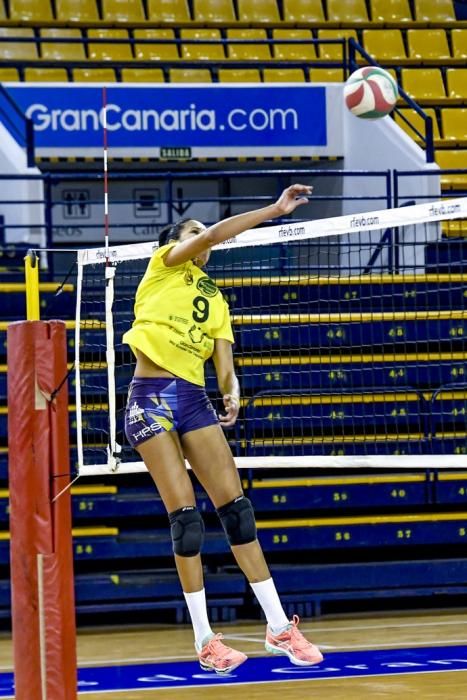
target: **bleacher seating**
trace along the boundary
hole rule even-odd
[[[277,29],[272,30],[272,38],[278,42],[273,45],[273,57],[280,60],[303,61],[316,60],[316,54],[314,44],[309,43],[312,38],[311,31],[304,29],[298,29],[294,30],[288,29],[285,30]],[[300,41],[300,43],[280,43],[281,39],[285,42],[289,40],[296,41]]]
[[[227,39],[254,42],[255,40],[259,43],[229,43],[227,49],[228,58],[235,60],[264,61],[268,62],[271,58],[270,46],[265,41],[267,37],[265,29],[249,29],[237,28],[237,29],[227,29]]]
[[[145,19],[143,5],[141,0],[102,0],[103,15],[103,19],[112,22],[143,22]]]
[[[194,0],[194,19],[199,22],[220,22],[228,24],[235,23],[236,19],[233,0]]]
[[[104,42],[94,43],[90,42],[88,45],[88,54],[90,59],[94,61],[132,61],[132,56],[131,48],[129,43],[102,43]],[[102,29],[89,29],[87,33],[88,39],[105,39],[128,40],[128,33],[126,29]]]
[[[410,7],[408,0],[371,0],[371,16],[372,22],[391,23],[396,23],[398,24],[412,22],[412,17]]]
[[[280,17],[278,7],[276,0],[256,0],[252,3],[251,0],[237,0],[238,14],[238,19],[241,21],[251,23],[280,23]]]
[[[418,102],[434,101],[437,102],[443,101],[446,96],[441,71],[437,68],[426,68],[420,69],[408,68],[404,68],[402,72],[402,85],[405,91]]]
[[[154,22],[181,23],[190,21],[191,17],[187,0],[148,0],[147,4],[148,12],[148,20]]]
[[[340,2],[340,0],[327,0],[327,9],[328,19],[334,21],[344,24],[363,23],[368,22],[368,14],[365,0],[348,0],[344,3]]]
[[[179,59],[179,52],[176,44],[162,43],[139,43],[138,40],[141,39],[146,41],[153,40],[170,40],[175,38],[173,29],[169,28],[163,29],[137,29],[134,31],[135,45],[135,58],[147,61],[175,61]]]
[[[6,7],[0,2],[0,36],[11,40],[0,42],[0,81],[150,82],[342,82],[342,45],[312,44],[311,39],[353,38],[393,72],[406,92],[429,107],[424,110],[433,120],[437,164],[445,168],[466,168],[467,29],[456,27],[452,0],[254,0],[53,0],[10,0]],[[464,335],[453,336],[453,311],[466,304],[461,287],[440,292],[437,307],[432,309],[433,288],[421,279],[408,288],[404,308],[422,313],[395,321],[394,314],[400,301],[392,282],[379,281],[349,297],[343,285],[290,284],[287,290],[269,278],[267,285],[228,286],[238,347],[236,365],[244,399],[241,421],[243,439],[235,446],[240,456],[402,454],[425,455],[435,449],[467,454],[465,419],[467,389],[460,382],[467,374]],[[466,566],[461,554],[465,545],[467,474],[429,471],[415,474],[331,475],[282,479],[261,476],[243,484],[258,513],[259,535],[266,552],[274,556],[273,572],[286,604],[307,614],[319,614],[322,604],[379,594],[382,598],[407,593],[426,597],[439,590],[455,595],[466,592]],[[178,621],[186,620],[163,507],[146,474],[134,485],[88,483],[73,489],[74,547],[78,612],[89,612],[175,608]],[[244,576],[225,566],[226,543],[204,491],[196,494],[209,526],[205,551],[211,567],[205,582],[214,618],[232,619],[248,597]],[[7,486],[7,375],[5,338],[6,322],[25,315],[24,291],[0,288],[0,296],[8,295],[0,325],[0,484]],[[95,403],[83,411],[97,463],[107,459],[100,437],[108,421],[108,405]],[[317,310],[299,323],[266,319],[251,308],[278,306],[285,291],[295,297],[298,311]],[[74,318],[73,286],[66,286],[57,301],[53,286],[42,287],[42,315]],[[8,491],[0,491],[0,565],[8,566]],[[106,387],[106,367],[86,367],[81,374],[82,386]],[[345,562],[315,565],[299,562],[310,547]],[[441,176],[444,189],[467,189],[466,172]],[[402,108],[395,121],[417,139],[400,117],[404,113],[422,134],[424,120],[411,110]],[[0,617],[9,616],[9,585],[5,576],[0,581]],[[123,44],[34,40],[41,39],[123,38]],[[372,553],[396,548],[402,561],[371,561]],[[297,416],[306,419],[308,428],[300,440],[288,434]],[[105,330],[100,326],[82,332],[86,343],[102,343]],[[427,262],[436,271],[443,255],[442,242],[428,251]],[[429,558],[439,544],[455,554],[441,563]],[[356,352],[370,336],[378,352],[368,363],[368,353]],[[462,222],[443,229],[446,236],[462,236]],[[21,253],[7,262],[14,275],[21,266]],[[69,384],[72,426],[76,387]],[[69,324],[70,362],[73,357],[73,320]],[[216,390],[212,372],[206,377],[209,391]],[[362,315],[361,298],[368,299],[368,315]],[[183,61],[204,61],[202,67],[186,66]],[[90,60],[94,65],[76,67],[72,62]],[[168,44],[140,43],[145,40],[170,40]],[[233,44],[234,39],[251,39],[253,44]],[[281,428],[280,437],[271,433],[272,424]],[[243,66],[228,67],[229,61],[244,61]],[[16,42],[14,37],[30,37],[29,43]],[[205,42],[223,37],[226,45]],[[285,39],[304,40],[300,43],[279,43]],[[76,447],[72,446],[72,463],[76,463]],[[27,62],[18,70],[14,61]]]
[[[445,29],[407,29],[408,53],[408,57],[424,63],[432,61],[441,61],[452,58],[451,57]]]
[[[220,32],[216,29],[182,29],[180,33],[180,38],[191,42],[196,41],[196,43],[182,43],[182,58],[188,60],[198,60],[211,61],[214,63],[218,60],[224,60],[225,56],[223,45],[219,42],[218,44],[207,43],[203,43],[203,40],[213,41],[220,40]]]
[[[406,53],[404,45],[402,33],[399,29],[388,29],[384,30],[378,29],[368,29],[363,31],[363,42],[365,50],[378,61],[384,63],[406,58]]]
[[[56,41],[49,43],[43,41],[40,45],[41,57],[46,60],[55,60],[58,62],[65,62],[75,60],[85,60],[86,55],[83,43],[77,41],[76,43],[67,42],[61,43]],[[49,38],[57,39],[62,38],[73,39],[77,40],[82,38],[81,31],[77,29],[58,28],[51,27],[41,29],[40,34],[42,39]]]
[[[288,22],[304,23],[313,22],[325,22],[325,17],[323,7],[321,0],[284,0],[283,4],[284,20]]]
[[[454,22],[456,19],[452,0],[415,0],[414,4],[415,12],[415,20],[423,22]]]
[[[57,19],[63,22],[69,22],[92,23],[98,21],[99,17],[96,0],[81,0],[77,3],[76,0],[55,0],[56,14]]]
[[[20,21],[32,21],[40,23],[51,20],[53,17],[50,0],[42,0],[39,2],[32,0],[9,0],[9,15],[10,19]]]
[[[467,99],[467,68],[449,68],[446,70],[447,86],[447,97],[452,98]]]

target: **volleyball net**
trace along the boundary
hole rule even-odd
[[[467,298],[467,197],[305,222],[294,220],[249,231],[214,248],[206,271],[229,303],[235,339],[234,358],[241,389],[241,410],[236,426],[225,432],[238,467],[274,467],[467,468],[467,312],[465,305]],[[143,464],[124,438],[123,420],[128,387],[135,364],[130,348],[122,343],[122,335],[132,324],[136,288],[158,243],[143,243],[81,250],[78,254],[76,326],[76,461],[81,475],[144,470]],[[207,392],[220,411],[222,406],[213,367],[208,363],[206,370]],[[201,330],[194,321],[188,332],[201,341]]]

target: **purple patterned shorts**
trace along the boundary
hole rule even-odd
[[[204,388],[180,378],[142,378],[136,377],[130,383],[127,403],[125,411],[125,433],[129,442],[134,448],[154,436],[164,432],[177,431],[179,435],[211,425],[219,423],[217,415],[208,397]]]

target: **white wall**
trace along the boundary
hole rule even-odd
[[[25,205],[20,203],[32,200],[44,201],[44,190],[42,181],[38,180],[30,181],[1,179],[0,184],[0,213],[4,218],[6,232],[5,237],[7,243],[28,243],[34,246],[45,246],[46,241],[44,225],[44,207],[40,204]],[[27,168],[27,161],[25,152],[17,143],[3,125],[0,122],[0,174],[4,175],[15,174],[41,175],[38,168]],[[14,200],[18,204],[2,204],[3,200]],[[18,225],[22,228],[8,230],[9,225]],[[41,223],[41,228],[31,228],[31,225],[37,225]]]
[[[377,120],[367,120],[356,117],[344,108],[344,162],[347,169],[420,171],[419,175],[399,179],[399,206],[405,202],[420,203],[432,200],[438,200],[441,195],[439,175],[423,175],[424,170],[440,169],[435,163],[427,163],[425,153],[390,117]],[[424,267],[425,242],[439,238],[439,227],[428,228],[411,226],[400,230],[401,250],[405,271],[422,271]],[[380,240],[382,232],[376,232],[353,234],[353,241],[358,240],[361,245],[360,251],[353,249],[342,240],[341,255],[341,264],[356,273],[364,267],[370,257],[375,244]],[[343,189],[345,196],[364,195],[382,195],[383,186],[380,178],[365,178],[364,191],[362,191],[362,178],[344,178]],[[358,202],[360,201],[344,201],[343,213],[347,214],[386,209],[386,203],[380,200]],[[378,261],[386,262],[385,253]]]

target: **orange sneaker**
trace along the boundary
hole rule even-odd
[[[320,663],[324,659],[318,648],[306,639],[298,629],[299,617],[295,614],[292,621],[285,631],[278,635],[273,635],[272,631],[267,626],[265,647],[266,651],[274,654],[287,655],[293,664],[301,666],[306,666]]]
[[[207,641],[198,653],[198,656],[201,668],[206,671],[214,671],[219,674],[228,674],[247,660],[248,657],[243,653],[224,645],[222,641],[222,634],[217,634]]]

